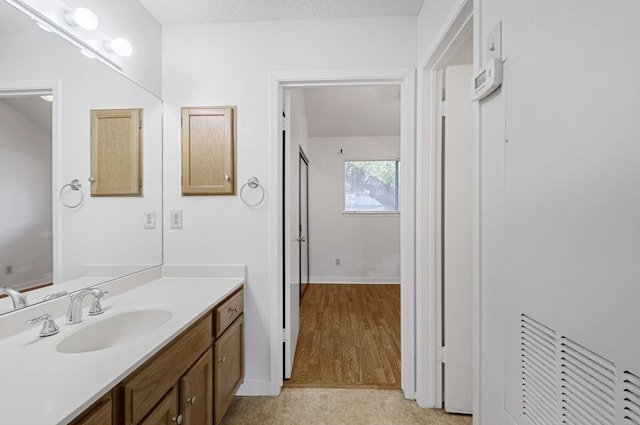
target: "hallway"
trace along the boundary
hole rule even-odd
[[[301,303],[300,331],[291,380],[285,381],[285,387],[380,388],[400,389],[400,285],[394,284],[315,284],[310,285]]]

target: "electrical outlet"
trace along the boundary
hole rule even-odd
[[[341,262],[340,263],[340,258],[336,258],[335,260],[335,264],[336,266],[340,266]]]
[[[156,225],[156,218],[155,211],[147,211],[145,212],[144,213],[144,229],[155,229]]]
[[[8,275],[13,274],[13,267],[12,265],[8,265],[6,266],[5,267],[5,274]]]
[[[183,227],[183,214],[182,210],[175,210],[170,212],[170,217],[171,223],[170,225],[171,229],[182,229]]]

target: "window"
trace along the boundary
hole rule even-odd
[[[345,161],[345,212],[399,212],[399,194],[398,189],[399,161],[393,160],[364,160],[362,161]]]

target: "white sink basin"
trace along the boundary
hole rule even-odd
[[[83,320],[98,320],[95,322],[66,337],[56,346],[56,350],[61,353],[83,353],[101,350],[124,344],[158,328],[168,321],[173,314],[169,311],[157,309],[147,309],[124,312],[108,317],[93,318],[89,317]]]

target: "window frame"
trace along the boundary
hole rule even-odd
[[[353,216],[357,215],[368,216],[396,216],[400,214],[400,190],[399,186],[400,180],[400,170],[401,162],[400,158],[385,158],[365,159],[345,158],[342,173],[342,193],[343,209],[342,214],[345,216]],[[346,195],[347,197],[346,188],[347,181],[346,174],[346,168],[349,162],[395,162],[395,198],[396,210],[347,210]]]

